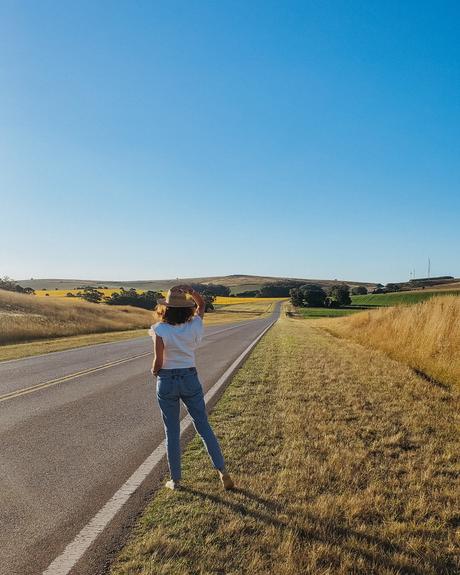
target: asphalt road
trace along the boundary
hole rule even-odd
[[[159,444],[164,438],[162,423],[156,402],[153,378],[150,374],[152,343],[150,338],[146,337],[116,343],[104,344],[0,363],[0,573],[6,575],[36,575],[43,572],[53,560]],[[203,341],[197,352],[197,365],[204,390],[208,390],[236,358],[279,313],[279,303],[271,317],[235,324],[225,324],[206,328]]]

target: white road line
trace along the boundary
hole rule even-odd
[[[56,558],[43,573],[43,575],[67,575],[103,531],[118,512],[160,462],[166,454],[165,444],[163,441],[140,466],[113,496],[66,547],[61,555]],[[238,357],[205,395],[206,404],[214,398],[243,360],[250,352],[262,337],[275,322],[275,320],[266,327]],[[188,415],[181,420],[181,436],[192,427],[191,419]]]

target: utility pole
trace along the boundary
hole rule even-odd
[[[428,259],[428,278],[430,278],[431,270],[431,262],[429,257]]]

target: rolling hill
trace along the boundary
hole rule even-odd
[[[118,288],[122,286],[127,289],[132,287],[141,290],[149,290],[159,291],[167,289],[176,283],[207,283],[222,284],[230,287],[232,293],[237,293],[245,291],[259,289],[263,284],[289,280],[296,280],[308,283],[315,283],[326,286],[344,282],[351,286],[363,285],[369,289],[373,289],[377,285],[372,282],[366,282],[343,280],[324,280],[301,278],[293,278],[239,274],[234,275],[207,277],[181,278],[158,280],[109,281],[105,280],[65,279],[56,278],[19,280],[18,283],[23,287],[30,287],[37,290],[43,289],[50,290],[76,289],[83,286]]]

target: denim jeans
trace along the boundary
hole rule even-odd
[[[215,468],[220,470],[224,470],[224,459],[217,439],[208,421],[202,388],[195,367],[176,369],[160,369],[157,378],[157,396],[163,419],[166,437],[167,454],[171,478],[176,481],[181,479],[180,428],[180,399],[184,403],[192,419],[196,431],[200,435]]]

